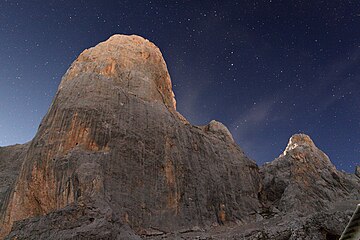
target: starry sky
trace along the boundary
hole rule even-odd
[[[54,96],[62,76],[69,66],[84,49],[91,47],[117,33],[141,35],[155,43],[161,50],[167,63],[171,77],[179,111],[193,124],[204,125],[213,119],[223,122],[229,129],[244,152],[260,164],[272,160],[281,154],[292,134],[300,132],[310,135],[318,147],[326,153],[338,169],[352,172],[360,160],[360,2],[353,0],[303,1],[299,0],[235,1],[190,0],[186,1],[108,1],[80,0],[74,1],[34,0],[30,1],[0,0],[0,146],[26,142],[32,139]]]

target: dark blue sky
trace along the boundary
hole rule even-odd
[[[140,35],[154,42],[162,51],[169,68],[178,105],[178,110],[193,124],[203,125],[215,118],[229,127],[236,140],[249,156],[260,164],[272,160],[282,152],[292,134],[302,132],[309,134],[318,146],[329,155],[334,164],[340,169],[353,172],[355,164],[360,164],[360,1],[278,1],[274,0],[258,1],[86,1],[22,1],[2,0],[0,7],[0,146],[26,142],[32,139],[42,118],[48,109],[63,74],[83,49],[91,47],[117,33]]]

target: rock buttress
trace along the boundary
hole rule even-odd
[[[6,236],[14,222],[36,216],[40,217],[65,208],[70,205],[79,206],[92,206],[109,217],[104,217],[108,221],[126,223],[139,234],[145,235],[154,230],[164,232],[231,221],[246,222],[252,219],[259,206],[257,198],[260,187],[260,177],[257,166],[254,162],[248,159],[220,124],[211,123],[208,127],[203,128],[190,125],[176,110],[174,95],[171,88],[171,82],[165,63],[159,50],[154,44],[138,36],[115,35],[108,40],[83,52],[71,66],[63,78],[53,102],[27,152],[21,172],[3,215],[2,224],[2,236]],[[87,229],[95,227],[91,222],[96,222],[98,214],[88,222],[79,223]],[[48,229],[61,228],[56,232],[65,231],[63,227],[48,225]]]

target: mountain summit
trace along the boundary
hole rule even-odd
[[[272,162],[264,165],[260,168],[264,178],[264,189],[271,206],[279,208],[283,212],[289,212],[301,210],[303,214],[307,212],[309,213],[323,209],[327,209],[331,207],[332,203],[344,201],[344,198],[352,199],[360,197],[360,189],[357,187],[359,183],[356,179],[354,175],[348,175],[337,170],[326,154],[316,147],[314,143],[308,135],[302,134],[295,134],[290,139],[284,153]]]
[[[353,202],[359,201],[360,178],[337,171],[327,156],[317,148],[309,136],[303,134],[293,135],[282,156],[259,168],[254,161],[248,158],[234,140],[226,126],[215,120],[204,126],[192,126],[176,109],[176,104],[167,67],[160,51],[154,44],[139,36],[114,35],[106,41],[81,53],[63,77],[55,97],[33,140],[27,144],[0,148],[0,162],[3,167],[0,171],[0,238],[9,239],[199,239],[329,239],[340,234],[350,214],[342,210],[352,207]]]
[[[225,126],[215,121],[204,127],[191,126],[177,111],[170,79],[164,59],[156,46],[142,37],[115,35],[104,42],[81,53],[63,77],[54,100],[35,137],[29,145],[19,177],[3,208],[2,236],[8,234],[14,222],[36,217],[50,222],[59,220],[59,216],[52,212],[60,212],[60,218],[68,219],[82,212],[82,217],[73,222],[51,228],[53,238],[69,239],[73,236],[86,236],[89,240],[95,233],[98,238],[116,239],[122,226],[129,226],[135,234],[148,235],[191,229],[195,226],[207,226],[232,222],[252,222],[260,204],[257,197],[260,190],[260,177],[256,164],[245,156],[243,152],[233,141],[231,135]],[[34,225],[39,228],[40,221],[22,226],[22,233]],[[69,234],[69,228],[74,225],[79,226]],[[103,232],[98,229],[108,229]]]
[[[307,148],[316,148],[315,144],[309,136],[305,134],[294,134],[289,140],[288,144],[286,148],[281,156],[285,156],[287,153],[296,148],[301,148],[301,150],[303,150]]]

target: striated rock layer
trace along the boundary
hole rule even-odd
[[[65,74],[50,108],[43,120],[34,139],[28,144],[0,148],[0,239],[175,239],[315,239],[322,240],[337,239],[350,217],[353,209],[360,200],[360,185],[359,170],[354,174],[347,174],[336,169],[324,152],[318,149],[309,136],[302,134],[292,136],[286,149],[277,159],[259,168],[236,144],[227,128],[219,122],[211,121],[207,126],[193,126],[176,111],[176,104],[167,67],[159,49],[152,43],[138,36],[115,35],[106,41],[81,53]]]
[[[70,214],[66,207],[72,205],[76,214],[83,214],[89,217],[78,217],[77,227],[88,230],[73,236],[65,234],[67,226],[53,224],[52,228],[59,228],[51,238],[77,238],[86,232],[94,231],[98,226],[97,222],[113,234],[117,234],[120,225],[127,224],[138,234],[150,234],[154,232],[166,232],[198,226],[207,226],[229,222],[246,222],[253,220],[259,205],[260,177],[257,165],[246,157],[241,149],[235,144],[229,131],[220,123],[213,121],[208,126],[198,127],[190,125],[176,110],[176,105],[167,68],[159,49],[152,43],[138,36],[115,35],[108,40],[84,51],[71,66],[64,76],[52,104],[35,137],[29,145],[22,168],[15,187],[2,212],[1,237],[8,234],[14,222],[41,216],[51,222],[55,215],[47,214],[64,209],[59,215]],[[23,231],[28,226],[39,226],[34,218],[31,223],[23,225]],[[50,238],[39,229],[37,238]],[[88,209],[96,209],[96,215],[91,211],[79,211],[84,207]]]

